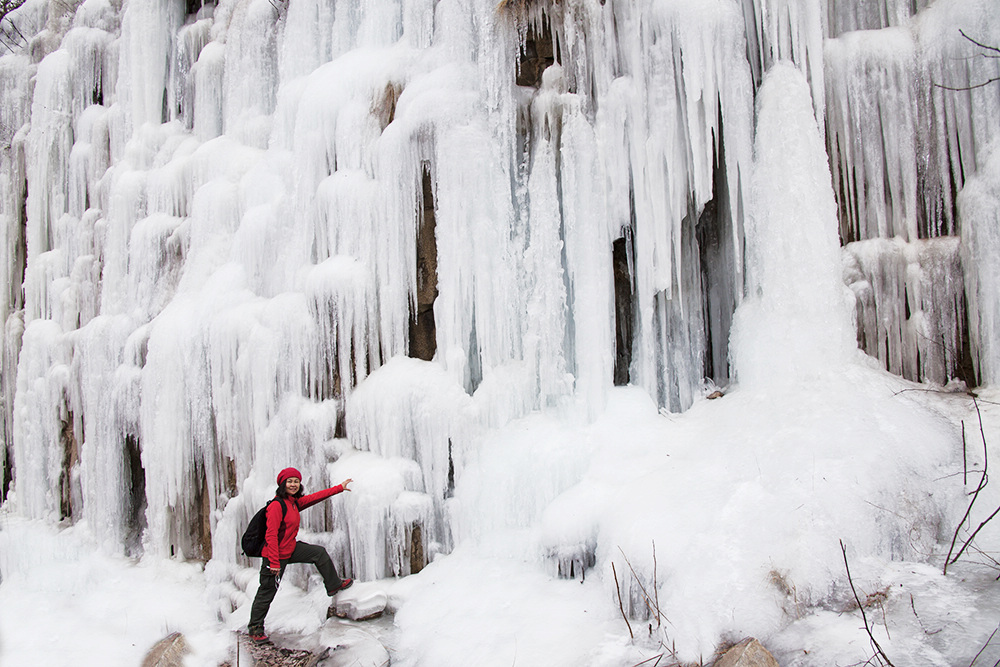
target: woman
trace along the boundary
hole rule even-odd
[[[262,551],[263,561],[260,576],[260,585],[251,608],[248,633],[252,641],[263,643],[269,641],[264,629],[264,620],[277,590],[279,580],[287,563],[314,563],[322,576],[328,595],[332,596],[352,585],[353,581],[349,577],[341,580],[329,555],[324,548],[296,540],[300,522],[299,511],[345,490],[349,491],[348,486],[353,480],[349,478],[339,485],[305,496],[301,483],[301,474],[296,468],[286,468],[277,475],[276,501],[267,505],[265,542]]]

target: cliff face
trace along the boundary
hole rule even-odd
[[[1000,84],[974,87],[999,75],[983,44],[1000,44],[1000,24],[988,1],[939,2],[911,17],[912,3],[762,2],[562,2],[277,0],[28,2],[5,15],[0,75],[0,229],[3,235],[0,308],[6,320],[2,371],[4,498],[14,488],[18,512],[34,517],[87,519],[103,539],[128,551],[233,560],[237,531],[270,490],[272,472],[293,460],[316,481],[347,447],[383,460],[385,491],[364,517],[352,517],[355,535],[331,535],[330,548],[364,578],[407,573],[452,544],[446,504],[476,438],[534,410],[553,407],[597,415],[614,385],[632,383],[668,411],[683,412],[708,385],[726,386],[732,379],[730,336],[737,307],[760,288],[761,265],[787,232],[748,248],[746,235],[781,193],[782,173],[766,159],[782,129],[756,130],[755,103],[766,74],[781,60],[798,68],[828,161],[809,187],[832,196],[828,218],[837,229],[859,346],[890,371],[918,381],[996,383],[997,256],[995,139],[1000,135]],[[829,283],[802,301],[841,308]],[[308,527],[327,530],[339,517],[317,514]]]

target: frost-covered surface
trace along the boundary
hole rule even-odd
[[[192,634],[197,664],[221,663],[247,615],[256,575],[236,545],[249,516],[272,495],[275,471],[295,464],[310,491],[353,477],[354,490],[303,514],[303,535],[329,549],[340,570],[388,594],[395,621],[378,627],[399,664],[635,664],[670,645],[684,661],[708,659],[720,643],[756,633],[790,664],[852,664],[871,656],[848,604],[838,540],[842,539],[868,593],[888,586],[885,645],[909,664],[967,664],[998,622],[988,575],[966,569],[967,586],[936,574],[983,460],[967,386],[996,384],[1000,84],[967,88],[1000,75],[1000,61],[967,38],[1000,45],[1000,17],[991,0],[821,2],[679,1],[219,0],[188,16],[181,0],[28,0],[3,22],[18,28],[0,59],[0,180],[3,466],[0,658],[20,663],[37,625],[115,645],[106,660],[134,665],[143,648],[175,628]],[[318,631],[326,601],[306,570],[294,567],[268,621],[274,630]],[[102,606],[65,621],[10,615],[34,595],[55,606],[66,596]],[[92,581],[106,573],[163,597],[165,611]],[[414,359],[415,314],[431,306],[431,359]],[[969,520],[973,528],[998,501],[990,488]],[[986,554],[998,544],[992,525],[976,541]],[[984,431],[995,448],[997,415],[989,413]],[[650,619],[644,588],[665,616]],[[961,423],[971,445],[963,465]],[[8,546],[35,543],[43,555]]]
[[[844,542],[859,596],[876,595],[866,613],[877,638],[894,663],[913,665],[968,665],[1000,621],[994,569],[975,553],[941,575],[942,558],[981,468],[982,447],[971,399],[962,393],[928,393],[877,370],[852,364],[839,379],[763,391],[738,390],[717,401],[700,400],[685,414],[667,420],[639,388],[615,389],[603,414],[588,425],[537,415],[513,422],[483,444],[455,491],[459,545],[414,576],[355,584],[361,597],[387,593],[393,615],[360,627],[384,641],[396,665],[635,664],[673,646],[681,660],[710,659],[718,641],[754,634],[786,665],[855,664],[873,654],[847,582],[838,539]],[[245,626],[256,581],[256,568],[240,568],[221,581],[214,570],[147,555],[138,563],[103,553],[86,522],[64,529],[6,514],[1,516],[0,646],[4,660],[59,664],[71,653],[79,664],[137,664],[144,650],[171,631],[184,631],[193,652],[189,664],[218,665],[234,645],[229,631]],[[314,570],[291,566],[268,617],[270,631],[316,640],[346,637],[347,626],[323,624],[328,599]],[[356,455],[352,463],[358,491],[330,502],[360,508],[371,495],[361,484],[384,483],[383,463]],[[994,461],[1000,416],[995,391],[979,398]],[[557,577],[562,555],[591,552],[593,565],[570,579]],[[989,485],[972,517],[975,526],[1000,502],[1000,493]],[[960,420],[967,425],[969,481],[963,488]],[[996,529],[990,527],[976,541],[987,554],[1000,549]],[[631,642],[619,610],[612,564],[636,640]],[[639,581],[664,614],[660,622],[648,617]],[[1000,657],[1000,647],[992,646],[981,655],[990,664]],[[37,639],[58,626],[57,641]],[[323,535],[305,534],[305,540],[323,542]]]

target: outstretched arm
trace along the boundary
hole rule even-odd
[[[304,509],[313,505],[333,495],[346,491],[350,491],[348,485],[354,481],[350,477],[338,485],[315,493],[304,496],[298,500],[298,505],[299,509]]]

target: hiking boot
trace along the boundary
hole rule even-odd
[[[353,579],[349,578],[344,578],[341,582],[340,586],[336,590],[331,593],[331,595],[335,595],[338,592],[346,589],[350,587],[353,583]]]
[[[253,628],[249,628],[248,633],[249,639],[256,644],[271,644],[270,640],[263,627],[257,627]]]

